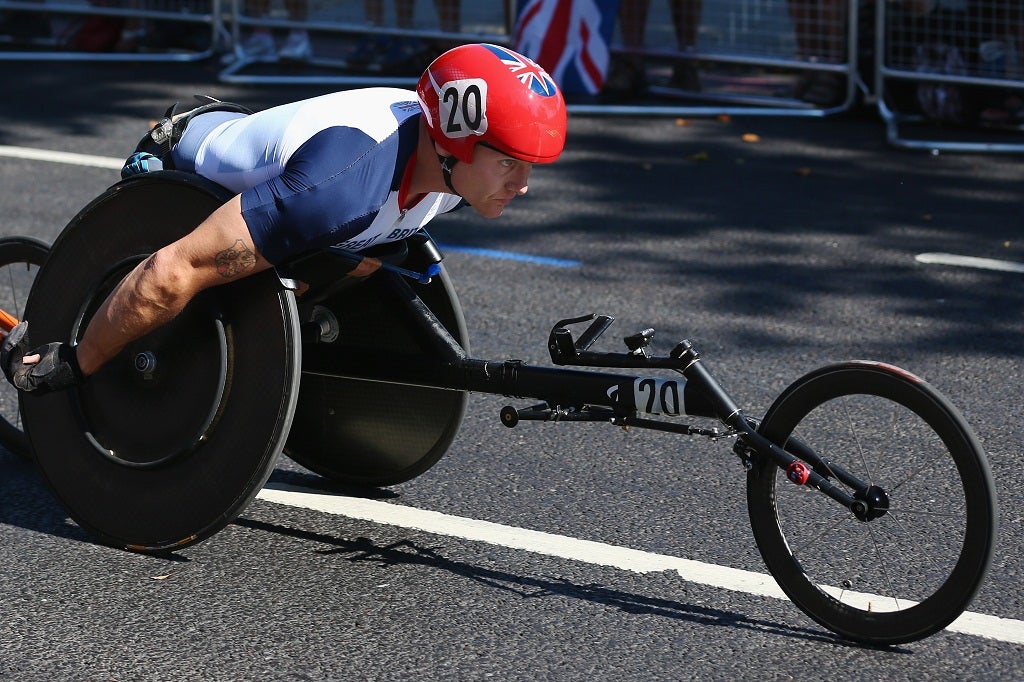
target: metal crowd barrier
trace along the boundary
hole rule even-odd
[[[883,3],[887,9],[876,16],[876,85],[878,108],[886,124],[887,142],[901,148],[959,151],[1024,152],[1024,30],[1024,3],[1016,0],[901,0]]]
[[[395,16],[394,3],[389,0],[378,0],[383,13],[380,21],[374,22],[365,13],[365,3],[353,1],[308,0],[304,17],[290,15],[285,2],[254,3],[250,0],[232,0],[230,7],[232,50],[228,64],[219,75],[220,81],[236,83],[301,83],[355,85],[414,85],[422,68],[402,70],[402,64],[384,65],[367,62],[354,69],[353,54],[362,48],[369,53],[375,43],[382,49],[407,50],[410,68],[420,58],[426,67],[430,45],[451,45],[468,42],[486,42],[508,44],[511,23],[514,19],[514,0],[471,2],[463,0],[446,0],[451,7],[458,7],[459,25],[453,30],[440,15],[435,2],[419,0],[413,3],[413,13],[409,20]],[[281,59],[279,51],[284,35],[293,31],[303,31],[314,36],[312,56],[299,61]],[[260,30],[274,33],[275,54],[252,54],[244,49],[252,33]],[[265,5],[264,13],[254,12],[255,5]]]
[[[863,85],[857,71],[858,2],[845,0],[724,0],[697,2],[690,0],[621,0],[610,81],[617,79],[616,66],[642,61],[649,92],[677,104],[635,105],[602,101],[574,107],[587,114],[638,114],[695,115],[718,114],[821,116],[842,112],[854,104]],[[691,77],[679,78],[681,71],[690,71]]]
[[[12,1],[0,0],[0,60],[189,61],[205,59],[215,54],[224,32],[220,0],[60,0]]]
[[[706,116],[719,114],[825,116],[849,109],[861,95],[877,103],[889,143],[898,147],[974,151],[1024,152],[1024,2],[1018,0],[631,0],[620,0],[610,47],[612,62],[605,91],[596,96],[569,96],[571,112],[598,115]],[[411,86],[430,57],[453,44],[482,41],[513,45],[518,0],[412,0],[412,16],[399,17],[393,1],[177,0],[0,0],[0,60],[196,60],[211,57],[229,46],[219,78],[224,82]],[[97,47],[82,37],[87,23],[111,25],[114,19],[121,32],[106,40],[143,39],[155,29],[175,38],[162,44],[141,43],[130,52],[115,44]],[[312,36],[312,52],[299,60],[281,59],[282,39],[294,31]],[[253,33],[276,33],[271,52],[254,55],[243,48]],[[404,63],[374,60],[390,49],[408,57]],[[987,126],[1003,133],[997,140]],[[366,15],[376,5],[380,16]],[[302,15],[288,13],[304,6]]]
[[[674,36],[670,7],[674,0],[621,0],[616,32],[611,47],[617,62],[642,61],[653,99],[647,102],[617,101],[615,97],[570,98],[570,111],[594,114],[680,115],[753,114],[822,116],[847,109],[854,103],[860,83],[857,72],[857,2],[848,0],[720,0],[704,2],[692,32],[693,44],[681,45]],[[517,8],[516,0],[477,2],[447,0],[461,5],[461,25],[443,28],[436,0],[415,0],[412,21],[402,21],[394,15],[391,2],[383,2],[388,12],[381,22],[369,22],[362,2],[309,2],[306,17],[289,16],[283,2],[271,6],[271,12],[259,15],[252,11],[252,1],[232,0],[229,13],[234,48],[231,63],[219,74],[222,81],[235,82],[411,85],[420,71],[396,73],[361,63],[353,70],[350,56],[363,44],[376,38],[440,44],[481,41],[511,45]],[[253,31],[273,29],[279,47],[286,32],[302,29],[315,36],[313,56],[302,63],[288,63],[274,56],[251,56],[242,48]],[[702,77],[700,90],[674,87],[670,71],[674,62],[699,65]],[[834,85],[826,98],[816,102],[806,97],[811,86],[825,82]],[[649,8],[641,27],[630,23],[631,9],[646,4]]]

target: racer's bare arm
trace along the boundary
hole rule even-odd
[[[154,253],[133,269],[111,293],[91,320],[77,348],[77,359],[83,375],[89,376],[120,351],[125,345],[162,325],[176,316],[195,295],[206,288],[238,279],[267,269],[271,265],[257,253],[241,213],[241,198],[237,196],[224,204],[188,235]],[[25,357],[25,363],[31,363],[33,358]]]

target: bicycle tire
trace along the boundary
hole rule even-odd
[[[9,236],[0,238],[0,308],[20,320],[23,315],[36,275],[48,256],[51,248],[46,243],[30,237]],[[15,455],[26,458],[32,458],[32,447],[23,429],[20,408],[19,391],[6,381],[0,381],[0,445]]]
[[[809,487],[788,482],[785,471],[772,462],[758,461],[748,475],[748,508],[753,533],[764,562],[785,593],[810,618],[843,637],[870,645],[894,645],[922,639],[946,627],[964,611],[981,585],[991,559],[997,528],[997,506],[993,483],[983,448],[959,412],[935,388],[904,370],[878,363],[852,362],[823,367],[797,380],[773,403],[758,429],[761,434],[799,457],[800,447],[808,446],[830,461],[817,470],[838,485],[830,465],[839,465],[870,484],[882,486],[888,493],[888,512],[870,521],[859,521],[849,509]]]

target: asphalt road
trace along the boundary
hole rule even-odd
[[[962,409],[988,451],[1000,499],[1001,531],[991,572],[970,611],[1024,620],[1020,583],[1024,570],[1020,398],[1024,291],[1022,274],[918,263],[917,253],[940,252],[1024,262],[1019,198],[1024,169],[1017,157],[911,153],[887,149],[877,117],[861,113],[826,120],[738,118],[718,120],[571,118],[569,146],[559,164],[536,168],[528,197],[516,201],[499,221],[487,222],[469,212],[436,221],[432,234],[445,244],[581,262],[577,268],[494,258],[451,249],[446,262],[466,312],[474,357],[546,363],[546,333],[557,319],[596,311],[619,318],[607,341],[650,325],[663,352],[681,338],[692,338],[715,374],[749,412],[760,415],[789,383],[816,366],[841,359],[870,358],[898,364],[927,379]],[[1023,645],[950,631],[899,648],[871,649],[838,641],[787,602],[688,582],[673,571],[639,572],[257,499],[234,523],[209,540],[163,559],[98,546],[66,516],[32,466],[0,451],[0,678],[15,680],[321,680],[1019,679],[1024,672]],[[528,424],[510,432],[497,419],[507,398],[474,394],[460,434],[440,464],[414,481],[376,493],[387,504],[764,573],[747,521],[742,470],[725,444],[593,425]],[[319,93],[316,87],[244,87],[219,84],[213,65],[134,66],[0,63],[0,145],[122,158],[169,103],[200,92],[260,107]],[[0,156],[0,234],[29,234],[51,242],[75,213],[116,180],[116,170]],[[270,483],[325,487],[323,482],[283,457]]]

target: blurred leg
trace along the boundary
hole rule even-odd
[[[461,31],[461,0],[434,0],[439,19],[440,27],[444,32],[457,33]]]
[[[698,31],[701,19],[702,5],[702,0],[671,0],[670,9],[678,48],[682,52],[692,51],[696,47]],[[688,60],[678,61],[674,66],[670,86],[675,88],[698,91],[702,88],[696,63]]]

